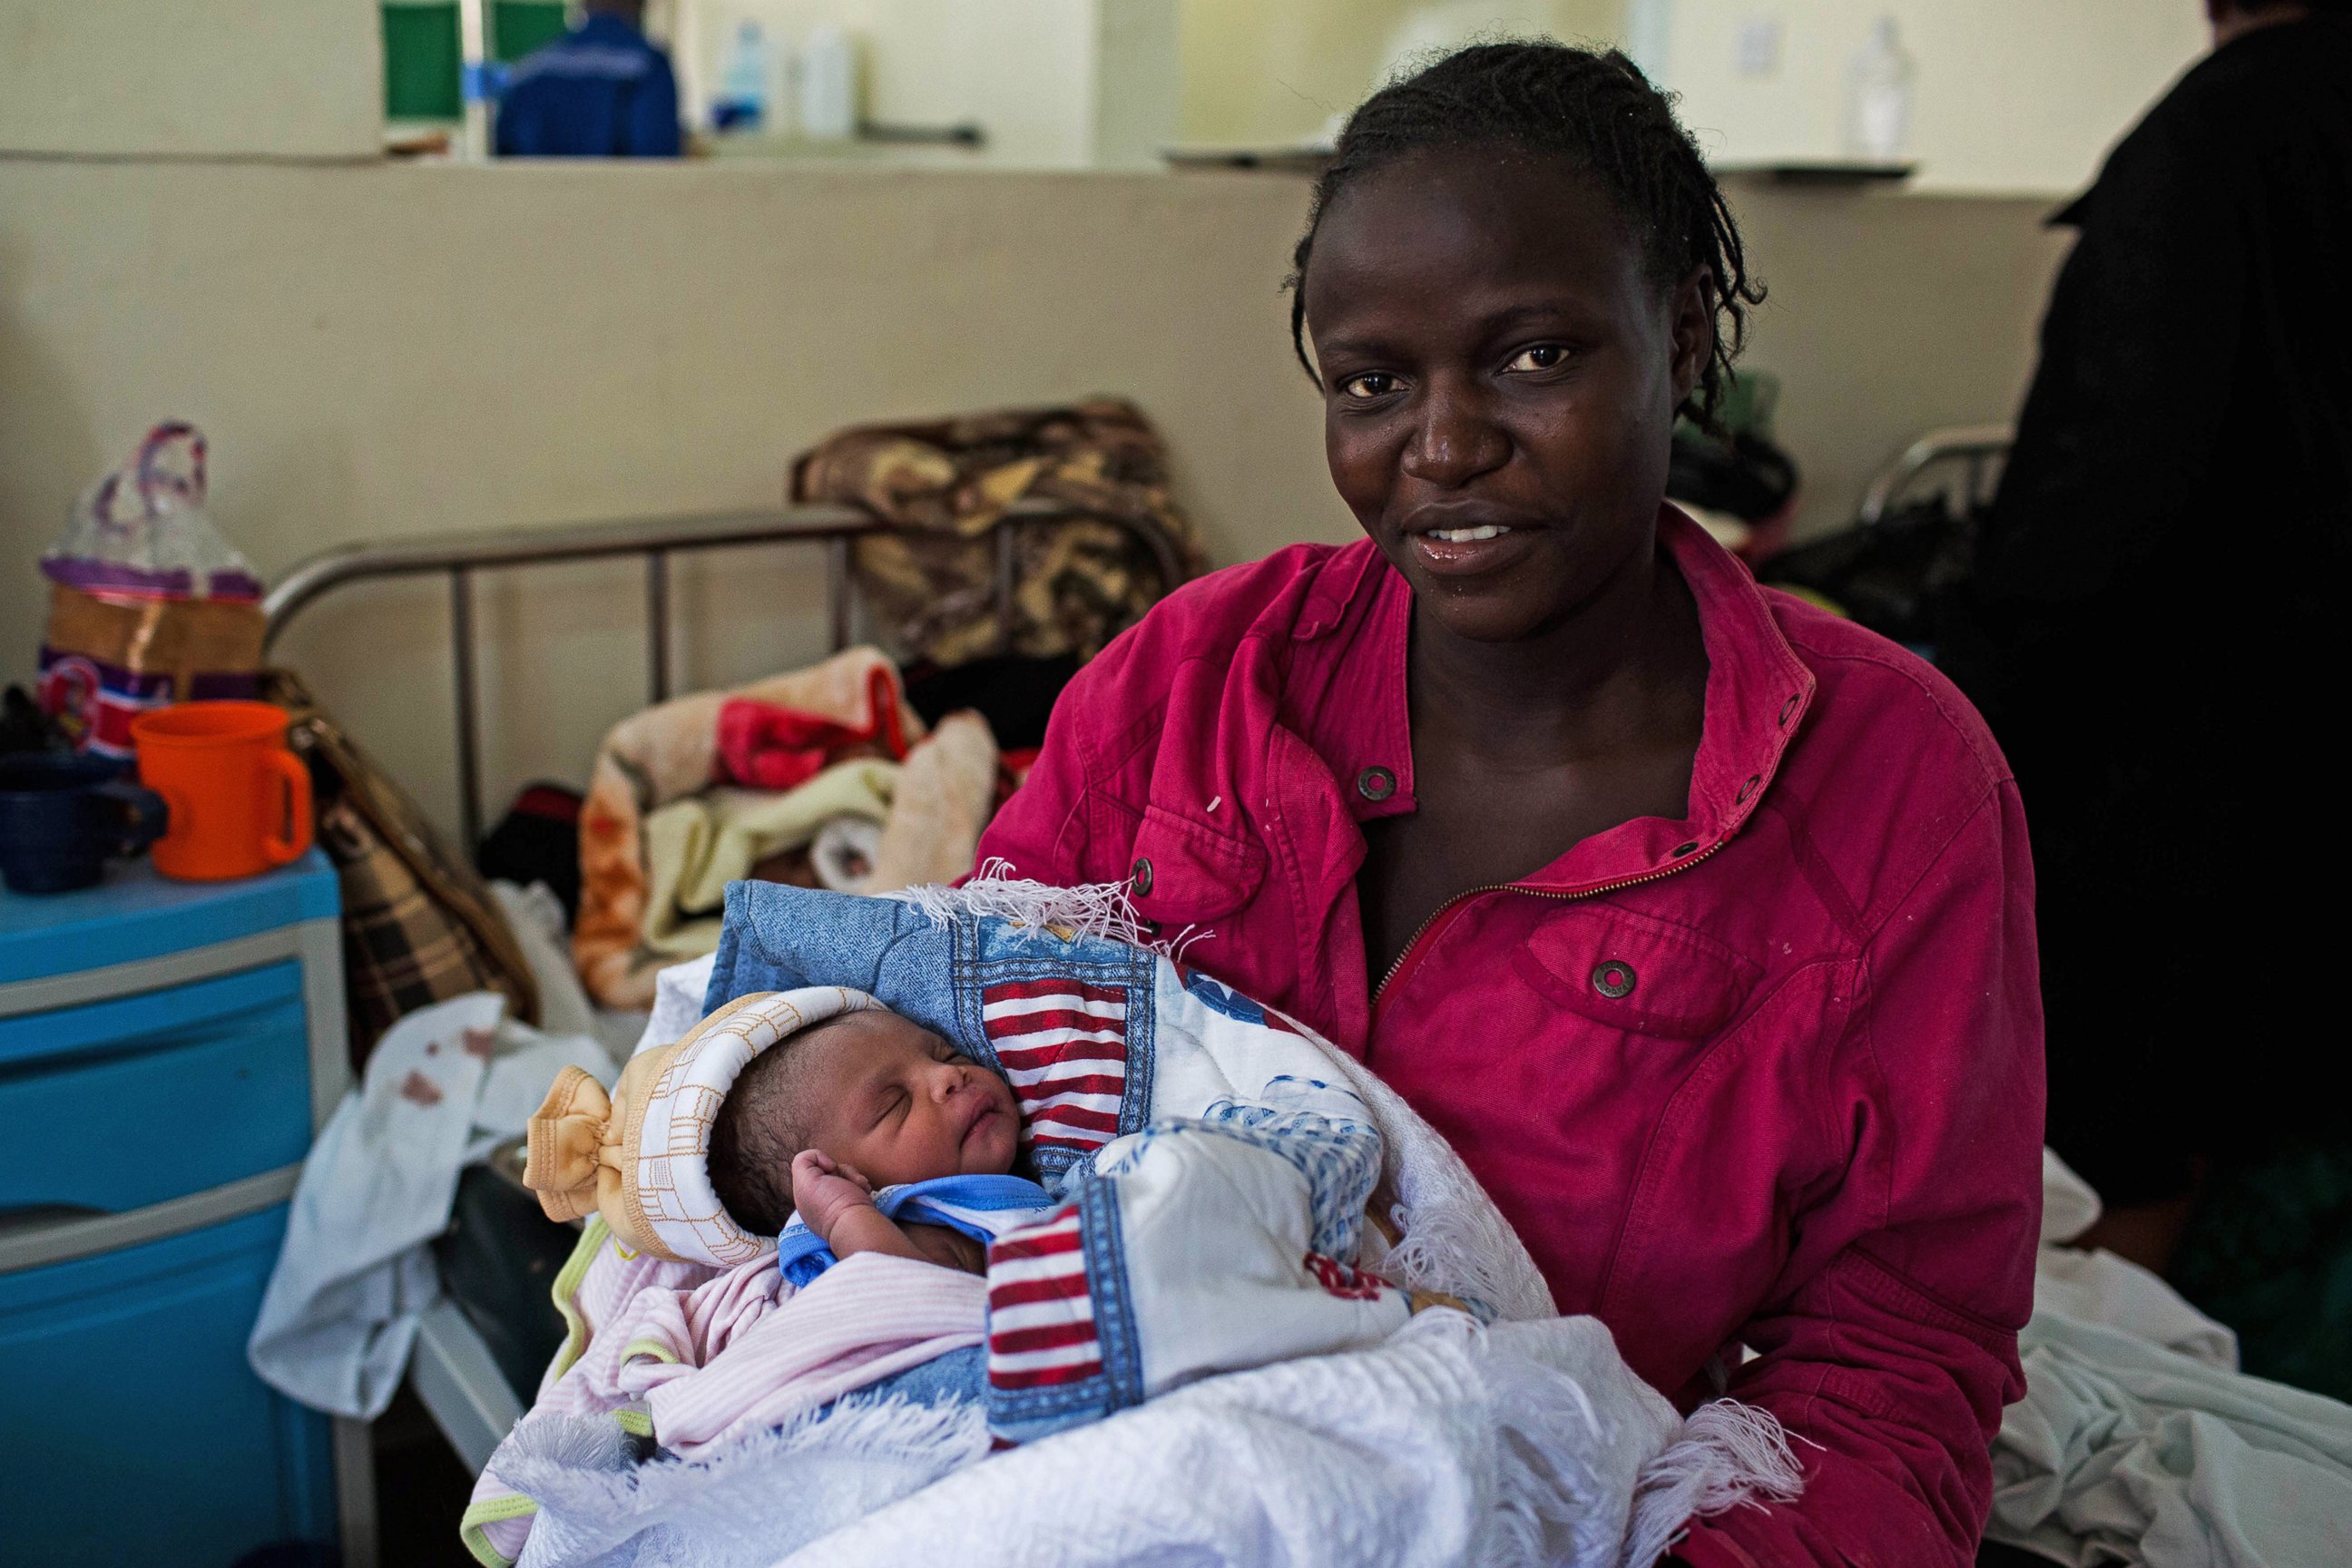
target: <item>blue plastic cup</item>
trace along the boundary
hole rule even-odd
[[[107,858],[141,853],[165,830],[168,811],[161,795],[121,778],[121,764],[100,756],[30,753],[0,757],[0,878],[12,891],[34,894],[61,893],[99,882]]]

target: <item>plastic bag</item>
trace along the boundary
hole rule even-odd
[[[205,517],[205,443],[194,426],[174,421],[152,428],[131,458],[91,487],[77,502],[67,529],[42,557],[42,571],[52,582],[50,612],[40,658],[40,703],[85,750],[121,758],[131,755],[130,723],[138,714],[184,700],[253,697],[266,628],[260,579]]]

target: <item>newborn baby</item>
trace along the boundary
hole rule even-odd
[[[530,1124],[525,1179],[553,1219],[601,1217],[620,1254],[724,1268],[761,1262],[801,1291],[856,1253],[876,1253],[986,1279],[982,1338],[854,1386],[864,1392],[984,1400],[992,1437],[1018,1443],[1101,1416],[1203,1375],[1378,1344],[1419,1310],[1463,1302],[1390,1284],[1366,1261],[1361,1233],[1381,1168],[1381,1141],[1347,1089],[1292,1073],[1267,1076],[1255,1100],[1210,1096],[1196,1115],[1162,1115],[1107,1141],[1064,1177],[1060,1195],[1010,1170],[1024,1150],[1024,1102],[1004,1077],[863,991],[820,986],[746,995],[719,1007],[676,1043],[639,1052],[610,1091],[575,1067],[560,1075]],[[1043,1082],[1044,1105],[1070,1093],[1068,1076]]]
[[[771,1236],[783,1232],[794,1211],[838,1259],[871,1251],[929,1261],[976,1274],[986,1271],[986,1248],[979,1239],[943,1226],[893,1220],[876,1207],[876,1190],[951,1176],[1003,1174],[1011,1169],[1020,1148],[1020,1118],[1013,1090],[1002,1078],[958,1051],[946,1040],[902,1016],[877,1008],[838,1015],[793,1034],[751,1059],[720,1103],[711,1132],[709,1173],[717,1197],[747,1230]]]

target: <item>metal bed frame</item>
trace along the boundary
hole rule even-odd
[[[1906,496],[1923,472],[1957,463],[1964,468],[1962,497],[1969,510],[1988,502],[2014,437],[2013,426],[2003,424],[1936,428],[1923,434],[1871,479],[1856,514],[1861,526],[1875,525]]]
[[[824,552],[830,648],[836,653],[849,645],[852,619],[851,542],[863,536],[895,533],[935,539],[940,535],[903,528],[855,507],[808,504],[780,510],[428,536],[383,543],[356,543],[329,550],[299,563],[264,599],[267,649],[313,602],[358,581],[440,574],[448,583],[462,843],[468,852],[481,837],[478,701],[473,607],[473,579],[478,571],[633,555],[644,561],[648,702],[660,702],[672,694],[669,557],[682,552],[763,543],[821,546]],[[993,526],[996,601],[1005,652],[1012,649],[1017,538],[1026,529],[1085,519],[1123,529],[1150,551],[1167,593],[1186,579],[1182,552],[1168,531],[1150,516],[1076,508],[1051,501],[1024,501],[1008,508]]]

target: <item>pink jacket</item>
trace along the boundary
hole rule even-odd
[[[1405,680],[1410,590],[1370,544],[1295,547],[1199,581],[1171,597],[1083,670],[1058,704],[1040,762],[980,844],[1023,876],[1059,883],[1131,879],[1137,909],[1169,935],[1197,927],[1186,961],[1310,1024],[1365,1059],[1453,1142],[1526,1239],[1564,1312],[1598,1315],[1640,1375],[1688,1405],[1722,1386],[1783,1420],[1809,1472],[1801,1501],[1700,1521],[1676,1551],[1694,1565],[1969,1563],[1990,1507],[1989,1439],[2022,1385],[2015,1339],[2031,1309],[2043,1088],[2032,870],[2018,795],[2002,757],[1969,705],[1927,665],[1873,634],[1767,588],[1670,507],[1660,537],[1696,595],[1711,665],[1687,820],[1636,819],[1585,842],[1519,884],[1469,892],[1439,910],[1378,987],[1367,972],[1352,880],[1364,854],[1359,823],[1414,808]]]

